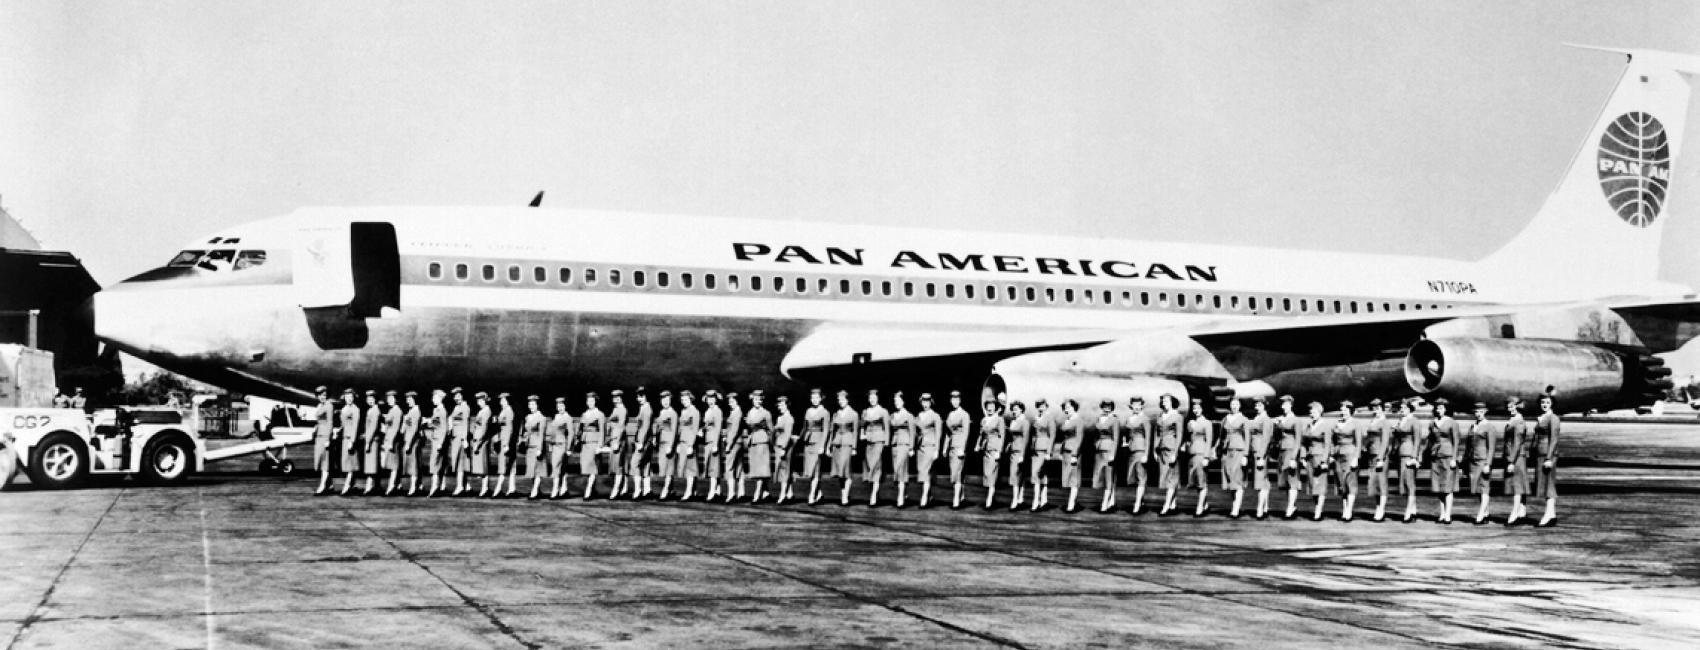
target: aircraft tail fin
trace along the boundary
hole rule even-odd
[[[1692,92],[1686,75],[1700,74],[1700,56],[1655,51],[1575,46],[1627,55],[1628,65],[1559,184],[1535,216],[1515,238],[1483,261],[1490,268],[1533,278],[1538,285],[1571,297],[1596,297],[1657,281],[1661,240],[1673,167],[1681,145]]]

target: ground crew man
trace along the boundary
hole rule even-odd
[[[1459,445],[1459,432],[1457,422],[1446,413],[1449,400],[1441,398],[1434,401],[1434,420],[1428,424],[1428,432],[1425,438],[1426,454],[1431,460],[1431,486],[1439,500],[1439,511],[1438,522],[1450,525],[1454,494],[1458,486],[1458,468],[1456,455]]]
[[[909,468],[916,441],[915,416],[906,409],[904,394],[900,391],[893,393],[893,408],[889,415],[891,430],[891,445],[890,456],[893,476],[897,487],[897,508],[905,507],[907,483],[911,480]]]
[[[1504,489],[1512,500],[1512,506],[1506,522],[1507,526],[1513,525],[1517,520],[1526,515],[1524,499],[1529,489],[1528,467],[1527,467],[1530,438],[1528,424],[1521,412],[1521,401],[1515,396],[1506,398],[1506,408],[1509,415],[1502,435],[1504,455],[1506,462]]]
[[[1034,499],[1030,511],[1036,511],[1048,505],[1048,475],[1045,468],[1053,455],[1056,436],[1057,422],[1054,416],[1049,410],[1048,401],[1042,397],[1034,401],[1035,416],[1034,414],[1031,442],[1030,477],[1034,492]]]
[[[704,501],[711,501],[718,497],[720,489],[719,480],[723,470],[723,436],[725,432],[724,414],[718,406],[719,392],[709,389],[704,395],[705,403],[702,411],[701,430],[703,451],[702,452],[703,474],[709,478],[710,486]]]
[[[1421,426],[1413,411],[1414,399],[1401,400],[1399,411],[1399,420],[1393,429],[1393,441],[1391,445],[1393,458],[1392,462],[1397,472],[1397,482],[1401,493],[1407,500],[1405,513],[1401,521],[1409,524],[1416,515],[1416,478],[1417,468],[1420,463],[1420,450],[1422,446]]]
[[[495,440],[492,446],[497,456],[496,486],[491,497],[511,496],[516,493],[516,479],[517,469],[520,459],[517,448],[519,439],[517,430],[520,423],[510,403],[510,393],[502,392],[497,397],[496,417],[493,424]]]
[[[87,400],[82,387],[78,386],[74,388],[74,395],[70,397],[68,407],[74,409],[87,411]]]
[[[1363,435],[1353,417],[1354,405],[1351,401],[1341,401],[1340,406],[1340,418],[1333,427],[1331,441],[1333,470],[1336,486],[1343,498],[1343,503],[1341,516],[1343,521],[1350,522],[1353,518],[1358,479],[1358,465],[1361,453]]]
[[[685,479],[685,489],[679,500],[687,501],[693,496],[695,480],[699,473],[697,450],[701,434],[702,414],[695,406],[693,392],[684,389],[681,393],[682,408],[679,414],[678,438],[675,456],[679,475]]]
[[[671,391],[663,390],[660,394],[660,410],[655,420],[653,439],[656,443],[656,448],[654,453],[657,472],[663,480],[663,487],[658,499],[665,500],[670,492],[673,480],[679,469],[679,458],[677,451],[679,432],[679,413],[674,409]],[[645,487],[649,486],[646,480]]]
[[[960,391],[954,390],[950,393],[951,410],[946,417],[945,424],[948,437],[949,468],[953,490],[953,508],[960,508],[960,503],[964,492],[963,473],[968,446],[968,441],[972,420],[968,413],[962,408]]]
[[[980,422],[980,435],[976,450],[981,453],[982,461],[983,482],[987,492],[984,508],[989,510],[993,507],[1000,460],[1004,450],[1006,429],[1004,420],[994,399],[988,397],[983,404],[983,416]]]
[[[52,399],[52,407],[59,409],[66,409],[70,408],[70,398],[64,394],[62,389],[58,389],[55,393]]]
[[[447,396],[446,392],[437,388],[432,395],[432,409],[424,423],[426,434],[424,444],[429,446],[426,452],[426,467],[430,473],[431,479],[427,494],[427,498],[434,498],[438,490],[443,487],[444,477],[451,467],[448,457],[448,418],[449,412],[444,403]]]
[[[361,411],[354,389],[344,389],[343,398],[343,406],[339,413],[338,427],[341,431],[342,442],[340,464],[345,474],[344,484],[339,494],[346,496],[352,487],[355,475],[361,469]]]
[[[828,453],[828,433],[832,414],[822,405],[823,397],[821,389],[813,388],[810,394],[811,406],[805,411],[803,441],[804,448],[803,469],[804,478],[810,481],[807,501],[811,505],[815,505],[821,497],[820,484],[820,466],[822,457]]]
[[[1177,397],[1165,394],[1160,400],[1160,407],[1163,412],[1158,421],[1157,434],[1154,444],[1156,458],[1158,465],[1158,483],[1165,491],[1163,505],[1159,512],[1160,517],[1166,515],[1176,507],[1176,492],[1180,484],[1178,468],[1179,452],[1186,426],[1186,418],[1179,410]]]
[[[1483,402],[1475,402],[1474,407],[1475,420],[1464,435],[1465,442],[1463,449],[1472,493],[1480,496],[1480,504],[1473,524],[1480,525],[1486,523],[1489,510],[1492,462],[1498,445],[1496,428],[1487,420],[1488,406]]]
[[[1188,453],[1188,483],[1198,490],[1194,517],[1203,517],[1208,507],[1208,464],[1212,457],[1216,444],[1213,438],[1213,424],[1207,419],[1202,399],[1193,399],[1191,405],[1191,418],[1187,424],[1187,439],[1181,451]]]
[[[722,460],[726,489],[726,502],[731,503],[735,497],[740,498],[744,497],[744,487],[742,479],[744,472],[743,464],[747,459],[747,441],[744,423],[745,415],[736,392],[727,393],[727,403],[728,411],[725,421],[725,429],[723,435]]]
[[[1024,485],[1028,478],[1026,467],[1032,427],[1032,420],[1027,416],[1025,404],[1019,400],[1010,402],[1010,416],[1007,426],[1007,481],[1013,492],[1013,496],[1009,509],[1014,511],[1022,504],[1024,495]]]
[[[1545,508],[1543,516],[1537,526],[1546,527],[1554,525],[1555,519],[1557,449],[1561,427],[1561,419],[1555,411],[1551,394],[1540,397],[1540,406],[1542,413],[1535,422],[1532,449],[1533,459],[1536,465],[1535,498],[1544,500]]]
[[[549,499],[557,499],[567,496],[569,489],[567,480],[570,461],[571,441],[573,437],[574,421],[568,412],[565,397],[556,396],[555,401],[555,412],[549,423],[550,476],[554,479]]]
[[[868,407],[861,412],[859,426],[859,437],[864,445],[863,454],[863,480],[869,487],[869,506],[874,507],[877,503],[882,467],[886,449],[891,441],[891,414],[878,403],[878,390],[869,390],[868,395]]]
[[[454,405],[449,414],[449,461],[456,475],[456,488],[452,495],[459,496],[467,490],[465,475],[470,468],[470,456],[473,445],[473,432],[471,428],[472,411],[465,399],[463,391],[457,387],[452,390]]]
[[[1085,439],[1086,418],[1078,412],[1079,405],[1075,399],[1069,398],[1062,403],[1062,422],[1057,433],[1055,445],[1061,467],[1060,484],[1068,490],[1065,512],[1072,513],[1077,512],[1077,498],[1080,485],[1080,452]]]
[[[1374,416],[1363,431],[1363,463],[1367,470],[1366,495],[1378,499],[1373,520],[1378,522],[1384,520],[1388,489],[1388,459],[1394,424],[1388,419],[1386,405],[1381,399],[1373,399],[1369,404]]]
[[[1093,466],[1093,488],[1102,490],[1100,512],[1107,512],[1115,506],[1116,486],[1114,479],[1115,459],[1117,452],[1121,445],[1121,420],[1114,412],[1114,400],[1105,398],[1100,403],[1100,414],[1091,428],[1095,431]]]
[[[1308,421],[1303,424],[1302,443],[1301,473],[1306,490],[1315,497],[1315,508],[1313,514],[1313,521],[1321,521],[1328,490],[1333,425],[1322,417],[1324,413],[1322,403],[1313,400],[1308,406]]]
[[[929,505],[931,487],[933,480],[933,468],[942,451],[943,421],[933,408],[933,400],[930,393],[922,393],[920,397],[921,409],[914,420],[917,434],[916,473],[921,483],[920,507],[925,508]]]
[[[476,404],[470,425],[470,434],[473,440],[469,454],[469,472],[479,476],[480,482],[480,491],[477,496],[481,498],[489,496],[489,485],[491,446],[494,439],[495,425],[495,414],[489,403],[489,396],[487,392],[481,391],[474,395]]]
[[[1241,411],[1241,404],[1238,398],[1230,399],[1228,411],[1221,424],[1221,435],[1219,443],[1223,489],[1233,492],[1233,500],[1229,516],[1235,519],[1239,519],[1245,486],[1247,453],[1250,446],[1247,431],[1248,420]]]
[[[610,430],[607,415],[597,406],[598,397],[595,392],[588,392],[586,396],[586,408],[578,419],[576,441],[580,449],[580,468],[582,473],[586,475],[585,485],[581,500],[588,500],[592,498],[602,462],[611,450],[607,447]]]
[[[628,433],[629,418],[623,395],[623,390],[615,389],[610,391],[610,408],[606,413],[607,422],[605,432],[605,443],[609,450],[607,461],[612,483],[609,499],[618,498],[624,491],[626,484],[624,473],[626,457],[630,450],[627,444],[631,437]]]
[[[795,417],[792,415],[787,396],[782,395],[777,398],[777,416],[774,421],[774,447],[773,472],[776,485],[776,503],[783,503],[793,496],[793,452],[798,438],[795,431]]]
[[[848,506],[851,486],[851,467],[858,440],[859,417],[857,412],[850,406],[847,391],[839,390],[836,396],[838,408],[832,417],[832,432],[833,458],[830,476],[839,480],[841,489],[841,506]]]
[[[1154,429],[1154,423],[1145,409],[1145,402],[1141,396],[1132,396],[1128,402],[1129,413],[1122,426],[1125,455],[1125,475],[1124,483],[1132,485],[1135,489],[1134,505],[1130,511],[1134,514],[1139,514],[1143,504],[1143,497],[1148,481],[1147,465],[1150,460]]]
[[[1270,446],[1275,433],[1275,422],[1267,413],[1267,403],[1261,396],[1253,400],[1254,416],[1246,425],[1249,448],[1250,485],[1257,493],[1256,517],[1261,520],[1267,516],[1269,492],[1271,485],[1268,471]]]
[[[744,430],[747,442],[747,456],[748,468],[744,477],[755,480],[755,486],[751,498],[752,503],[758,502],[763,498],[768,482],[772,475],[772,415],[763,404],[763,393],[760,389],[750,393],[750,409],[744,417]],[[739,478],[738,493],[743,494],[743,477]]]
[[[527,412],[522,427],[524,444],[526,451],[526,467],[533,481],[528,500],[538,500],[542,482],[550,475],[547,465],[549,458],[547,444],[549,421],[542,413],[538,394],[527,395]]]
[[[382,463],[389,470],[390,476],[384,492],[384,496],[392,496],[397,487],[398,480],[402,471],[401,454],[401,420],[402,412],[399,406],[397,392],[392,390],[386,392],[384,405],[381,410],[381,434],[382,440],[380,451]]]
[[[335,420],[335,411],[329,396],[328,387],[319,386],[314,390],[318,402],[314,412],[315,425],[314,444],[314,468],[320,472],[320,482],[313,495],[320,496],[327,494],[332,470],[331,456],[332,450],[338,448],[338,430]]]
[[[1288,497],[1284,518],[1291,519],[1296,511],[1298,490],[1301,484],[1299,462],[1302,434],[1305,423],[1294,413],[1293,398],[1290,394],[1280,397],[1282,414],[1275,422],[1274,454],[1279,466],[1279,480],[1277,486],[1287,489]]]
[[[644,387],[640,386],[636,391],[638,410],[630,429],[634,434],[629,441],[630,453],[627,462],[626,472],[633,499],[650,496],[652,489],[650,471],[654,449],[655,412]]]

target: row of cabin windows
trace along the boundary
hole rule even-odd
[[[1135,292],[1107,290],[964,283],[944,283],[883,280],[815,279],[814,293],[832,296],[835,283],[838,295],[889,296],[915,297],[918,292],[926,298],[981,300],[988,302],[1056,303],[1116,306],[1131,307],[1136,303]],[[1139,306],[1165,308],[1267,312],[1281,311],[1287,313],[1374,313],[1425,309],[1424,304],[1361,301],[1279,298],[1215,294],[1155,292],[1139,291],[1136,296]],[[808,278],[726,274],[724,287],[730,292],[742,291],[746,282],[749,291],[806,294],[811,292]],[[581,282],[588,287],[605,280],[608,286],[621,287],[626,279],[621,269],[606,269],[601,278],[596,268],[582,269]],[[631,287],[650,287],[651,275],[643,270],[633,270],[629,276]],[[658,270],[652,275],[655,288],[672,288],[673,274]],[[551,275],[547,267],[533,266],[531,283],[548,285]],[[508,283],[521,283],[525,272],[521,265],[507,265],[505,275]],[[453,279],[464,282],[471,278],[471,265],[459,263],[453,265]],[[574,268],[560,266],[555,272],[559,284],[566,285],[574,282]],[[484,263],[478,276],[485,282],[496,282],[499,267]],[[678,273],[678,285],[685,290],[695,289],[697,276],[689,272]],[[717,273],[701,274],[703,290],[720,289]],[[432,261],[427,268],[430,280],[444,279],[444,264]],[[1440,304],[1428,304],[1429,309],[1440,309]]]

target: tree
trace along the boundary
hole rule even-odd
[[[137,381],[126,384],[118,397],[117,402],[130,405],[151,405],[164,404],[174,395],[186,402],[188,398],[198,390],[195,384],[178,375],[162,371],[158,371],[141,375]]]

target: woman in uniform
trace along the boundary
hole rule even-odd
[[[933,467],[940,454],[942,441],[943,421],[933,409],[933,401],[930,393],[921,393],[920,398],[921,409],[915,419],[915,427],[917,438],[916,473],[921,485],[920,507],[925,508],[929,505],[931,485],[933,481]]]
[[[1115,405],[1113,399],[1103,399],[1100,403],[1100,413],[1093,426],[1096,436],[1094,440],[1093,479],[1093,487],[1101,490],[1100,514],[1108,512],[1115,506],[1116,486],[1114,479],[1115,457],[1120,446],[1121,432],[1121,420],[1114,412]]]
[[[553,479],[553,484],[549,499],[557,499],[567,496],[569,489],[567,481],[569,461],[574,428],[574,423],[568,411],[565,397],[556,396],[555,401],[555,411],[549,423],[550,474]]]
[[[493,448],[496,458],[496,480],[492,498],[511,496],[516,493],[517,467],[519,460],[517,449],[519,420],[510,402],[510,393],[503,392],[498,395],[493,426],[495,430]]]
[[[868,395],[868,407],[862,411],[859,424],[860,432],[859,437],[865,445],[863,455],[863,478],[869,489],[869,506],[873,508],[876,504],[885,452],[891,440],[890,413],[878,403],[878,390],[869,390]]]
[[[313,494],[318,497],[328,494],[330,480],[332,472],[331,461],[331,451],[336,442],[335,412],[326,386],[317,386],[315,392],[318,403],[314,412],[315,425],[314,436],[314,467],[320,474],[320,482]]]
[[[1203,401],[1199,399],[1193,399],[1191,403],[1191,417],[1186,426],[1187,438],[1182,450],[1188,454],[1188,485],[1197,489],[1197,497],[1194,517],[1202,517],[1208,508],[1208,464],[1214,452],[1213,425],[1205,415]]]
[[[1399,420],[1393,428],[1392,462],[1397,472],[1397,482],[1401,495],[1406,496],[1406,507],[1402,522],[1409,523],[1414,520],[1416,513],[1416,476],[1421,457],[1420,450],[1422,446],[1421,433],[1421,425],[1414,413],[1413,398],[1400,401],[1399,412]]]
[[[744,425],[745,414],[737,393],[729,392],[727,396],[728,412],[725,421],[725,428],[722,438],[722,472],[726,488],[726,502],[730,503],[736,498],[742,498],[745,492],[742,480],[744,473],[743,463],[747,460],[747,440]]]
[[[1145,402],[1141,396],[1132,396],[1128,404],[1129,413],[1123,425],[1123,446],[1126,450],[1125,484],[1134,486],[1134,504],[1131,509],[1132,514],[1139,514],[1143,505],[1143,498],[1148,481],[1148,471],[1147,466],[1150,460],[1154,435],[1154,425],[1151,418],[1145,409]]]
[[[1480,495],[1479,509],[1473,522],[1477,526],[1486,523],[1489,512],[1491,492],[1491,475],[1492,461],[1495,455],[1497,430],[1487,419],[1488,406],[1483,402],[1476,402],[1474,406],[1475,419],[1466,432],[1464,449],[1469,476],[1469,483],[1472,494]]]
[[[629,440],[630,454],[627,460],[626,472],[632,493],[632,500],[648,497],[652,490],[650,469],[653,463],[655,432],[655,411],[650,401],[645,387],[640,386],[635,390],[638,409],[629,428],[632,433]]]
[[[448,455],[449,463],[456,476],[456,488],[451,495],[460,496],[468,489],[465,482],[465,475],[470,466],[470,452],[472,445],[471,410],[465,399],[463,391],[458,387],[452,390],[454,405],[448,416],[449,430]]]
[[[1057,424],[1054,414],[1050,412],[1047,400],[1038,397],[1034,403],[1035,413],[1033,420],[1031,452],[1029,463],[1029,470],[1034,499],[1030,511],[1036,511],[1048,505],[1048,482],[1047,465],[1052,455],[1056,432]]]
[[[773,473],[776,486],[776,503],[783,503],[793,496],[793,451],[797,438],[795,434],[795,419],[790,410],[787,396],[782,395],[777,398],[777,416],[774,420],[773,441],[774,454],[773,463]]]
[[[1308,419],[1301,426],[1303,431],[1302,436],[1301,476],[1305,490],[1315,498],[1313,521],[1321,521],[1328,490],[1331,432],[1334,427],[1331,423],[1323,419],[1323,405],[1319,402],[1313,401],[1308,404]]]
[[[678,476],[685,479],[685,488],[679,500],[688,501],[693,496],[695,480],[700,471],[697,450],[701,433],[701,413],[695,406],[693,392],[684,389],[681,393],[681,408],[678,421],[678,438],[675,456]]]
[[[1537,418],[1534,428],[1532,455],[1536,466],[1534,498],[1544,500],[1545,508],[1543,516],[1537,526],[1546,527],[1554,525],[1556,520],[1555,504],[1556,498],[1556,466],[1558,458],[1557,449],[1561,426],[1561,419],[1554,409],[1552,395],[1543,395],[1540,399],[1540,407],[1543,413]]]
[[[1429,424],[1425,438],[1426,454],[1431,460],[1431,486],[1439,501],[1438,522],[1450,525],[1454,495],[1458,487],[1458,471],[1456,455],[1459,445],[1459,433],[1456,421],[1447,414],[1448,399],[1441,398],[1434,401],[1434,419]]]
[[[950,395],[952,409],[946,417],[945,426],[948,437],[948,458],[951,480],[953,487],[953,509],[960,508],[964,490],[963,476],[971,424],[971,416],[962,408],[960,391],[953,390]]]
[[[1075,399],[1070,398],[1063,402],[1063,423],[1058,433],[1057,447],[1059,451],[1058,456],[1061,466],[1061,485],[1069,491],[1065,512],[1072,513],[1077,512],[1077,496],[1081,484],[1080,451],[1085,438],[1086,419],[1078,411],[1079,405]]]
[[[1158,421],[1157,434],[1154,445],[1158,471],[1157,483],[1165,492],[1163,505],[1159,512],[1159,516],[1165,516],[1176,507],[1176,492],[1180,484],[1180,478],[1178,469],[1179,451],[1186,426],[1186,419],[1178,407],[1178,399],[1172,395],[1165,395],[1160,398],[1160,407],[1163,412]]]
[[[581,500],[588,500],[593,497],[595,485],[599,474],[598,456],[606,452],[606,437],[609,433],[607,417],[597,406],[597,393],[591,392],[586,394],[586,408],[579,418],[575,438],[580,450],[579,468],[586,478]]]
[[[987,398],[983,405],[983,416],[980,422],[980,435],[977,448],[982,458],[983,484],[986,488],[987,494],[984,509],[990,510],[994,503],[999,464],[1005,446],[1005,424],[995,399]]]
[[[396,391],[386,391],[384,407],[381,412],[381,428],[382,441],[380,449],[380,462],[390,473],[384,492],[384,496],[391,496],[397,488],[402,469],[401,458],[401,412]]]
[[[611,488],[608,498],[613,501],[624,494],[628,486],[625,470],[631,449],[628,444],[632,436],[630,425],[632,424],[623,395],[623,390],[615,389],[610,391],[610,409],[606,412],[607,422],[605,437],[606,443],[610,450],[607,459],[611,477]]]
[[[482,498],[486,497],[489,489],[488,483],[490,447],[494,432],[493,427],[494,414],[488,403],[489,397],[486,392],[481,391],[475,394],[476,407],[470,422],[471,447],[469,451],[469,472],[478,476],[480,480],[480,490],[476,497]]]
[[[1230,400],[1228,412],[1221,424],[1222,431],[1219,445],[1223,488],[1233,493],[1233,500],[1229,514],[1230,518],[1239,519],[1244,494],[1246,457],[1249,446],[1247,435],[1247,419],[1241,411],[1241,401],[1237,398]]]
[[[769,480],[772,476],[772,416],[763,403],[763,393],[760,389],[750,392],[750,409],[744,417],[744,429],[747,440],[747,455],[748,469],[744,477],[756,481],[751,500],[753,504],[763,498]],[[740,479],[739,492],[743,493],[742,479]]]
[[[659,393],[660,409],[655,419],[651,439],[656,443],[652,454],[656,472],[663,480],[663,486],[658,498],[663,501],[668,497],[674,476],[677,472],[677,461],[676,448],[678,441],[678,432],[679,414],[673,407],[672,393],[668,390],[664,390]]]
[[[430,487],[427,494],[427,498],[434,498],[439,489],[446,489],[447,474],[452,471],[452,466],[448,459],[448,419],[449,411],[445,404],[447,393],[439,388],[432,392],[432,408],[424,421],[427,434],[424,444],[428,446],[426,450],[426,465],[431,477]]]
[[[701,430],[702,438],[702,456],[703,474],[709,479],[710,485],[704,501],[712,501],[719,495],[719,479],[723,472],[723,436],[725,432],[724,414],[718,405],[719,395],[715,390],[707,390],[704,397],[705,404],[702,410]]]
[[[421,424],[423,420],[423,413],[418,403],[416,391],[409,391],[404,394],[405,406],[401,422],[401,450],[402,470],[409,478],[408,496],[414,496],[418,487],[420,450],[424,442],[421,433]]]
[[[858,439],[859,415],[850,405],[847,391],[841,389],[836,396],[838,409],[832,416],[832,437],[833,453],[830,477],[840,480],[841,492],[841,506],[848,506],[852,480],[851,469]]]
[[[897,508],[905,507],[907,483],[911,480],[909,467],[915,444],[915,417],[907,409],[902,391],[898,391],[893,394],[893,408],[889,415],[891,430],[891,445],[890,456],[893,477],[897,488]]]
[[[803,477],[810,482],[807,502],[811,505],[817,504],[822,495],[819,485],[821,459],[828,453],[829,431],[831,424],[831,414],[823,404],[823,395],[821,389],[815,387],[810,394],[811,406],[804,413],[804,440]]]
[[[533,481],[532,487],[528,496],[528,500],[537,500],[540,496],[540,490],[542,483],[549,474],[545,464],[549,461],[547,445],[549,419],[541,411],[539,395],[527,395],[527,413],[522,426],[526,451],[526,467]]]
[[[1363,464],[1367,472],[1365,495],[1378,500],[1373,518],[1377,522],[1384,520],[1388,489],[1388,470],[1387,466],[1393,423],[1388,419],[1386,406],[1382,400],[1374,399],[1369,403],[1373,416],[1363,432]]]
[[[1275,423],[1268,413],[1266,401],[1260,397],[1253,400],[1254,416],[1246,425],[1248,444],[1249,484],[1257,493],[1255,516],[1261,520],[1267,516],[1269,492],[1271,485],[1269,474],[1269,464],[1270,446],[1274,437]]]
[[[1336,486],[1343,499],[1341,516],[1343,521],[1349,522],[1353,519],[1358,480],[1358,467],[1362,445],[1362,435],[1353,416],[1354,404],[1349,401],[1342,401],[1340,405],[1340,419],[1334,424],[1331,440],[1332,453],[1331,458]]]
[[[1305,421],[1294,413],[1293,399],[1292,395],[1283,395],[1281,399],[1282,414],[1275,422],[1275,438],[1272,444],[1275,451],[1271,455],[1275,457],[1278,465],[1279,478],[1277,486],[1287,490],[1288,498],[1284,518],[1289,519],[1294,517],[1297,504],[1297,497],[1301,485],[1299,461],[1302,437]]]
[[[1013,496],[1009,510],[1015,510],[1023,503],[1023,490],[1027,477],[1025,473],[1032,421],[1027,417],[1025,405],[1018,399],[1010,403],[1010,417],[1007,427],[1007,442],[1006,471],[1008,484],[1012,488]]]
[[[1514,525],[1516,521],[1526,515],[1524,499],[1529,490],[1528,469],[1529,433],[1527,423],[1521,412],[1521,402],[1516,396],[1506,398],[1506,407],[1509,417],[1504,426],[1503,441],[1506,464],[1504,484],[1504,489],[1512,500],[1512,506],[1506,522],[1507,526]]]

